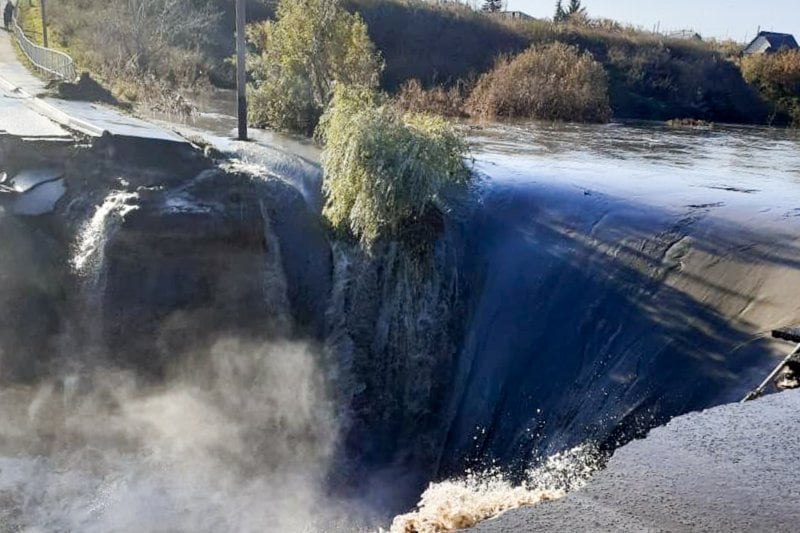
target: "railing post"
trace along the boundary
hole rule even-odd
[[[248,135],[247,130],[247,107],[246,94],[245,35],[246,18],[245,13],[245,0],[236,0],[236,40],[237,62],[237,89],[238,111],[238,136],[239,140],[247,140]]]
[[[48,49],[47,19],[46,21],[46,0],[40,0],[41,17],[42,25],[42,34],[43,46]]]
[[[24,54],[34,67],[45,73],[58,77],[70,82],[75,80],[75,72],[74,63],[71,57],[62,52],[50,49],[33,43],[24,33],[18,23],[18,9],[15,9],[12,19],[12,27],[16,40]],[[44,8],[44,1],[42,5]]]

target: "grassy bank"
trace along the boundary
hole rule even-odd
[[[753,55],[742,58],[740,65],[745,79],[755,87],[770,104],[770,121],[780,124],[789,123],[796,127],[800,127],[800,51],[795,50],[769,55]]]
[[[514,21],[494,17],[454,4],[442,6],[418,0],[343,0],[349,9],[360,12],[368,26],[371,39],[382,52],[386,63],[382,86],[393,93],[410,80],[417,80],[426,88],[441,86],[446,89],[459,84],[471,84],[482,74],[491,69],[499,54],[517,54],[530,47],[561,42],[590,53],[607,71],[610,104],[614,117],[659,120],[690,117],[715,122],[765,123],[768,110],[752,86],[745,81],[736,63],[727,59],[724,52],[717,44],[687,39],[672,39],[622,26],[612,21],[582,21],[558,24],[546,20]]]
[[[467,113],[466,103],[479,78],[494,68],[499,56],[514,56],[533,47],[562,43],[589,55],[606,71],[605,89],[613,118],[660,120],[692,118],[712,122],[753,123],[788,123],[795,108],[781,90],[780,102],[776,102],[778,92],[742,75],[735,46],[689,39],[669,38],[620,25],[614,21],[577,18],[567,22],[510,20],[477,12],[456,3],[438,4],[421,0],[340,0],[341,5],[351,12],[358,12],[366,25],[370,39],[386,64],[381,76],[381,89],[401,97],[402,108],[458,116]],[[87,70],[110,85],[119,97],[134,101],[175,88],[209,85],[231,87],[234,79],[230,58],[234,51],[234,3],[226,0],[141,0],[145,15],[140,21],[126,0],[53,0],[49,5],[51,45],[71,54],[81,70]],[[248,20],[254,23],[275,15],[275,0],[249,0]],[[26,29],[34,39],[42,34],[36,5],[25,19]]]
[[[176,90],[207,85],[232,86],[234,77],[233,67],[227,60],[234,51],[233,29],[235,18],[234,3],[226,0],[140,0],[134,3],[123,0],[50,0],[47,5],[49,47],[68,53],[75,61],[78,72],[86,72],[109,88],[118,99],[157,108],[174,107]],[[40,5],[38,0],[33,4],[20,0],[20,22],[27,36],[37,43],[42,44],[42,33]],[[263,20],[274,13],[272,0],[248,0],[248,12],[250,20]],[[181,109],[164,109],[171,112],[181,112]]]

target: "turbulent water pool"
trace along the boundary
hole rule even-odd
[[[235,158],[217,167],[184,158],[163,167],[84,155],[66,166],[66,193],[52,214],[28,218],[0,211],[0,316],[0,531],[375,531],[394,522],[393,531],[430,532],[465,527],[513,507],[555,498],[586,483],[613,449],[680,414],[738,400],[764,376],[783,348],[768,339],[770,329],[800,322],[800,135],[790,131],[748,128],[675,129],[653,124],[571,125],[468,125],[477,180],[471,191],[453,191],[432,258],[422,269],[390,242],[367,254],[351,244],[333,241],[319,221],[319,174],[314,146],[271,136],[246,144],[224,140],[231,118],[215,111],[206,123],[181,128],[205,135]]]

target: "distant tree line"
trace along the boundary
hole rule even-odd
[[[488,12],[498,12],[503,10],[503,0],[485,0],[482,9]]]
[[[583,7],[580,0],[570,0],[569,4],[565,10],[562,0],[557,0],[556,9],[554,16],[554,22],[564,22],[575,16],[586,16],[586,8]]]

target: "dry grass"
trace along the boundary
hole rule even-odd
[[[49,46],[67,52],[75,61],[80,70],[90,72],[94,79],[104,81],[119,98],[134,102],[149,100],[163,100],[162,96],[173,88],[193,86],[205,82],[208,61],[203,49],[208,43],[206,36],[221,18],[209,0],[186,2],[182,0],[141,0],[137,3],[131,3],[126,0],[74,0],[48,3]],[[41,39],[41,23],[31,31]],[[31,10],[31,19],[35,19],[38,8]],[[166,98],[174,98],[173,92]]]
[[[394,102],[401,110],[414,113],[428,113],[448,117],[465,118],[467,115],[464,109],[466,98],[470,89],[467,83],[462,82],[448,88],[441,86],[436,86],[426,90],[418,80],[414,79],[402,85],[395,97]]]
[[[472,115],[487,118],[524,118],[588,122],[606,122],[610,117],[607,76],[601,65],[588,53],[562,43],[533,47],[514,58],[500,58],[493,70],[480,78],[467,103],[467,108]]]
[[[768,101],[772,111],[772,119],[778,122],[788,122],[796,127],[800,127],[800,51],[792,50],[769,55],[754,55],[746,56],[741,60],[740,65],[744,78],[750,83],[757,87],[762,96]]]
[[[493,68],[498,55],[515,55],[530,47],[562,42],[588,52],[606,69],[610,104],[615,117],[657,120],[666,120],[677,117],[691,117],[709,121],[757,123],[766,121],[767,111],[756,93],[744,80],[736,64],[725,59],[735,51],[732,43],[710,43],[692,39],[669,38],[609,20],[579,19],[559,24],[546,20],[524,21],[488,16],[451,3],[441,5],[421,0],[342,0],[348,9],[359,12],[367,23],[370,37],[382,53],[386,63],[381,87],[395,94],[410,80],[419,80],[423,88],[440,85],[446,90],[464,80],[475,79]],[[439,96],[416,93],[421,107],[440,101]]]

